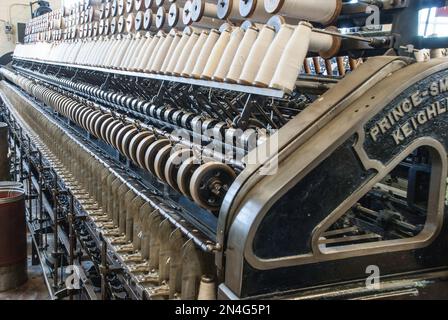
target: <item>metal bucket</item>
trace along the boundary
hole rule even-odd
[[[24,190],[20,188],[10,187],[8,188],[0,188],[0,291],[16,288],[27,281],[27,243],[26,234],[25,211],[25,201]]]
[[[6,123],[2,122],[0,122],[0,180],[8,180],[10,175],[9,170],[8,148],[8,127]]]

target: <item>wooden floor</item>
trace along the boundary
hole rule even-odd
[[[35,266],[31,266],[31,245],[30,238],[28,235],[28,280],[25,284],[18,288],[4,292],[0,292],[0,300],[46,300],[49,298],[47,289],[45,285],[40,265]]]

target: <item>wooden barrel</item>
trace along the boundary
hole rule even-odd
[[[27,281],[27,248],[26,235],[25,212],[25,203],[24,190],[20,188],[10,187],[0,188],[0,291],[16,288]]]
[[[6,123],[2,122],[0,122],[0,180],[9,180],[9,170],[8,149],[8,127]]]

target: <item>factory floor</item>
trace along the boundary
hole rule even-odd
[[[28,238],[28,281],[20,287],[8,291],[0,292],[0,300],[46,300],[49,298],[47,288],[45,284],[40,265],[32,266],[31,263],[31,240],[29,235]]]

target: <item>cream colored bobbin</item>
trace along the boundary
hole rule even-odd
[[[218,40],[213,48],[213,49],[201,75],[201,78],[209,80],[211,79],[217,68],[220,60],[230,40],[231,34],[230,30],[223,30],[220,35]]]
[[[199,34],[195,32],[189,36],[188,40],[183,49],[180,55],[175,67],[171,73],[179,77],[181,73],[182,73],[192,50],[199,38]]]
[[[267,52],[260,66],[254,82],[254,85],[262,87],[268,87],[271,80],[274,74],[276,68],[279,62],[281,56],[286,46],[294,31],[294,28],[288,25],[283,25],[278,32],[275,37],[272,43],[269,47]]]
[[[229,70],[228,74],[226,76],[225,81],[227,82],[236,83],[240,76],[244,65],[246,61],[250,51],[259,33],[257,29],[252,27],[247,29],[241,42],[239,46]]]
[[[239,45],[243,38],[245,33],[242,28],[237,28],[232,31],[229,42],[225,49],[214,74],[212,79],[216,81],[223,81],[228,72]]]
[[[252,85],[252,83],[255,79],[256,75],[269,47],[273,41],[275,34],[274,30],[270,25],[265,25],[261,30],[250,51],[247,59],[245,63],[238,82],[242,84],[248,85]]]

